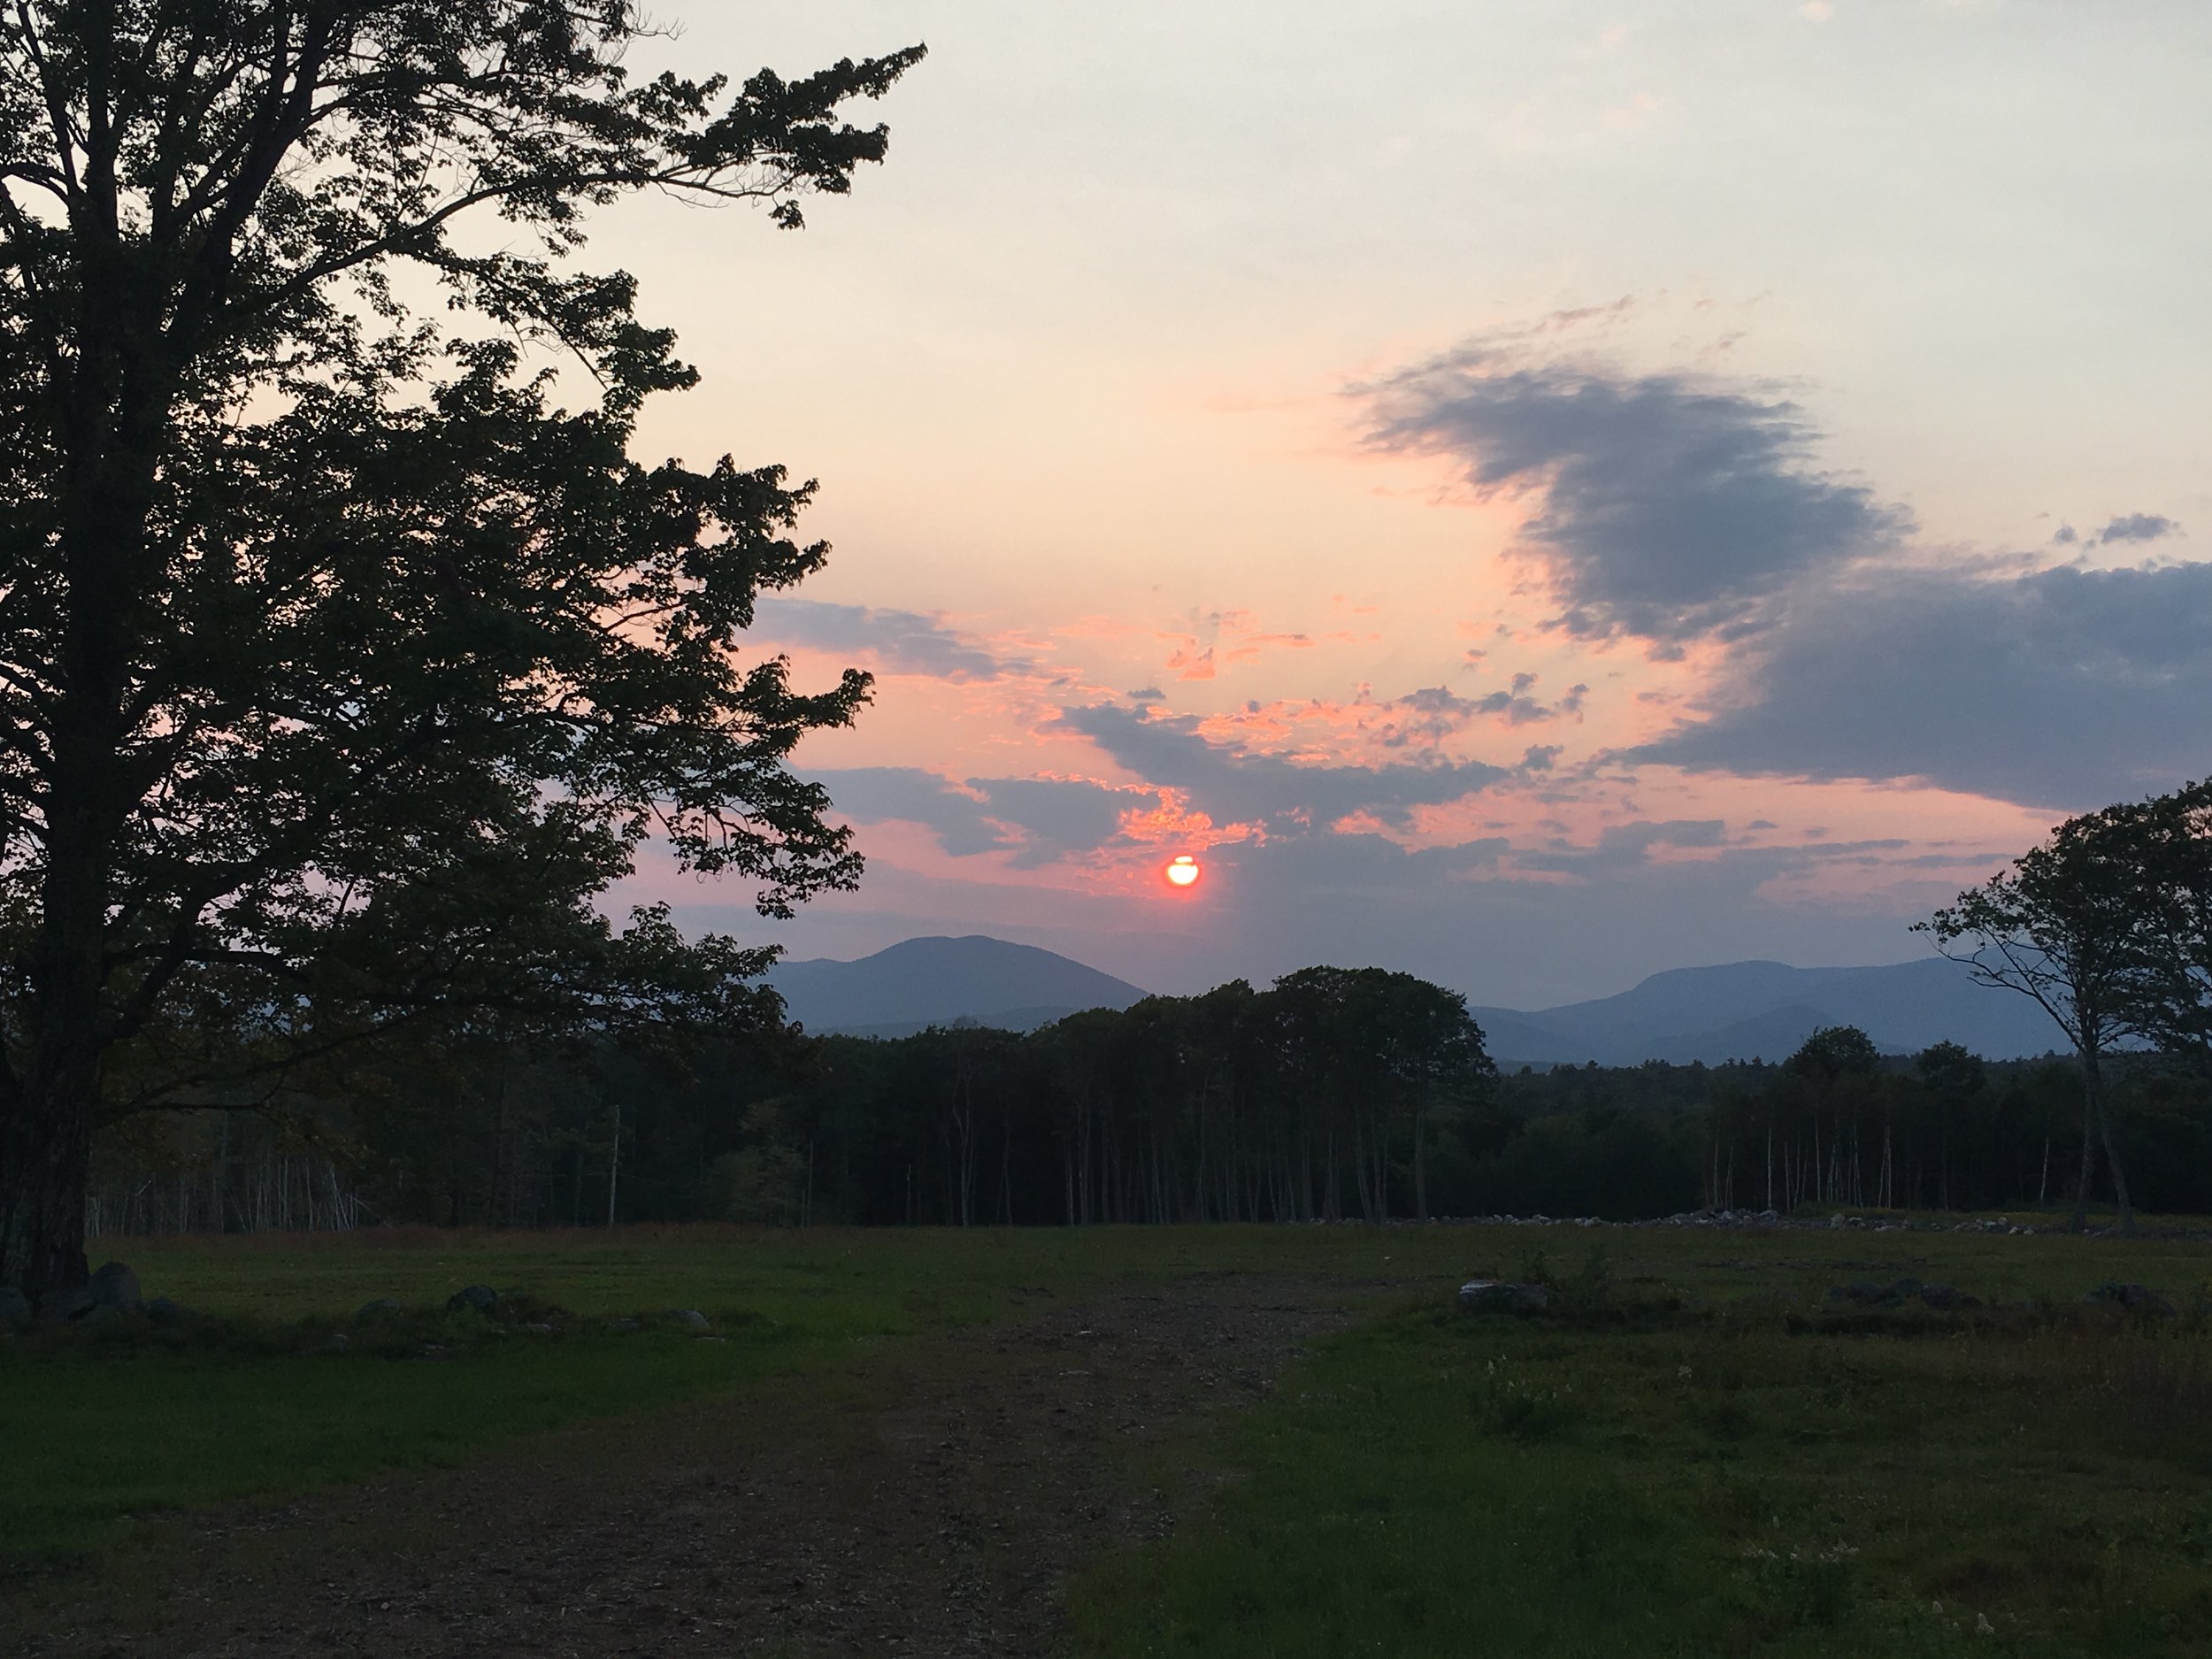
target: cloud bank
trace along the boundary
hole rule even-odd
[[[1819,465],[1820,432],[1803,408],[1758,384],[1526,357],[1525,345],[1479,342],[1363,388],[1374,402],[1373,442],[1393,450],[1449,455],[1479,492],[1525,491],[1537,502],[1516,550],[1538,563],[1563,609],[1554,625],[1581,639],[1637,639],[1663,658],[1700,641],[1724,648],[1694,717],[1625,758],[1705,771],[1821,779],[1917,780],[2022,804],[2076,809],[2162,788],[2212,770],[2205,711],[2212,706],[2212,565],[2184,563],[1994,572],[1990,557],[1936,566],[1912,549],[1910,511]],[[2115,515],[2092,537],[2061,529],[2060,547],[2140,547],[2179,535],[2181,526],[2162,513]]]
[[[1815,465],[1818,434],[1798,405],[1760,390],[1678,374],[1627,375],[1587,364],[1517,361],[1500,349],[1476,344],[1402,372],[1366,389],[1376,401],[1373,442],[1386,449],[1454,456],[1478,492],[1536,491],[1542,504],[1521,526],[1524,551],[1540,562],[1565,609],[1557,622],[1578,638],[1632,634],[1665,647],[1740,634],[1759,622],[1765,603],[1806,578],[1882,549],[1910,532],[1910,514]]]

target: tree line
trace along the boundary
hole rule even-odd
[[[2075,1201],[2083,1125],[2078,1058],[1985,1061],[1948,1043],[1910,1056],[1884,1056],[1851,1027],[1819,1032],[1785,1061],[1494,1071],[1456,995],[1398,973],[1320,968],[1256,992],[1247,984],[1076,1015],[1027,1034],[964,1025],[892,1040],[797,1035],[773,1026],[683,1049],[609,1045],[589,1054],[540,1052],[491,1041],[389,1071],[344,1108],[304,1102],[280,1125],[260,1114],[143,1118],[100,1146],[95,1202],[108,1225],[153,1230],[391,1223],[523,1226],[716,1220],[772,1225],[1077,1225],[1113,1223],[1371,1221],[1509,1214],[1643,1218],[1696,1209],[2047,1210]],[[2165,1211],[2212,1212],[2212,1090],[2204,1076],[2144,1053],[2108,1060],[2106,1090],[2144,1202]],[[296,1194],[288,1225],[272,1207],[287,1178]]]

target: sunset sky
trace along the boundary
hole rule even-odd
[[[1678,4],[940,0],[783,6],[680,0],[664,52],[692,68],[804,70],[925,40],[931,55],[882,105],[892,156],[786,235],[757,214],[641,199],[603,218],[593,257],[640,276],[646,314],[677,327],[705,383],[649,411],[639,453],[781,463],[822,486],[807,528],[837,548],[826,574],[763,611],[757,640],[811,684],[854,664],[878,674],[877,703],[856,727],[804,747],[871,861],[862,889],[764,924],[742,889],[649,867],[623,897],[669,897],[687,923],[846,957],[918,933],[981,932],[1049,947],[1164,992],[1326,962],[1409,969],[1491,1002],[1527,1007],[1620,990],[1655,969],[1766,956],[1807,965],[1901,961],[1925,949],[1904,926],[2077,810],[2212,770],[2212,343],[2204,292],[2212,255],[2212,11],[2195,0],[1688,0]],[[1187,894],[1161,874],[1183,852],[1206,869]]]

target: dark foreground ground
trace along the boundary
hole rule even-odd
[[[0,1655],[169,1656],[1068,1655],[1073,1659],[2070,1659],[2085,1653],[2187,1659],[2212,1652],[2212,1246],[2197,1223],[2136,1241],[2024,1232],[2019,1220],[1941,1229],[1372,1227],[796,1232],[702,1229],[133,1242],[148,1287],[199,1310],[196,1320],[0,1335]],[[1463,1312],[1453,1293],[1473,1276],[1548,1284],[1550,1307],[1529,1317]],[[447,1302],[473,1282],[510,1287],[508,1324]],[[703,1310],[713,1338],[665,1310]]]
[[[0,1651],[32,1655],[317,1656],[778,1655],[1028,1655],[1062,1651],[1069,1578],[1112,1551],[1172,1531],[1176,1510],[1218,1484],[1204,1450],[1230,1416],[1262,1399],[1315,1337],[1344,1325],[1361,1288],[1345,1280],[1202,1272],[1075,1307],[1047,1303],[1018,1319],[892,1346],[831,1368],[773,1379],[740,1395],[568,1428],[503,1447],[460,1468],[407,1471],[267,1507],[171,1517],[105,1572],[21,1583],[0,1597]]]

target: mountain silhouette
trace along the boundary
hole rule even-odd
[[[780,963],[767,979],[785,998],[788,1016],[812,1032],[893,1037],[961,1020],[1024,1032],[1083,1009],[1126,1007],[1148,994],[1139,987],[1048,950],[980,935],[913,938],[856,961],[817,959]]]
[[[1616,995],[1535,1010],[1474,1006],[1489,1052],[1503,1064],[1676,1063],[1785,1058],[1823,1025],[1855,1025],[1887,1053],[1909,1053],[1949,1040],[1992,1059],[2039,1055],[2063,1044],[2056,1026],[2028,998],[1977,985],[1962,964],[1932,957],[1886,966],[1805,969],[1763,960],[1663,972]],[[856,961],[818,959],[781,963],[769,975],[793,1018],[811,1032],[894,1037],[957,1021],[1025,1032],[1082,1009],[1126,1007],[1148,994],[1138,987],[1047,949],[971,935],[911,939]]]
[[[2057,1026],[2028,997],[1975,984],[1965,966],[1939,956],[1883,967],[1803,969],[1765,960],[1663,972],[1614,996],[1532,1011],[1475,1007],[1493,1056],[1510,1063],[1633,1064],[1647,1059],[1717,1064],[1731,1059],[1783,1059],[1822,1025],[1859,1026],[1886,1053],[1910,1053],[1948,1040],[1992,1059],[2039,1055],[2064,1044]]]

